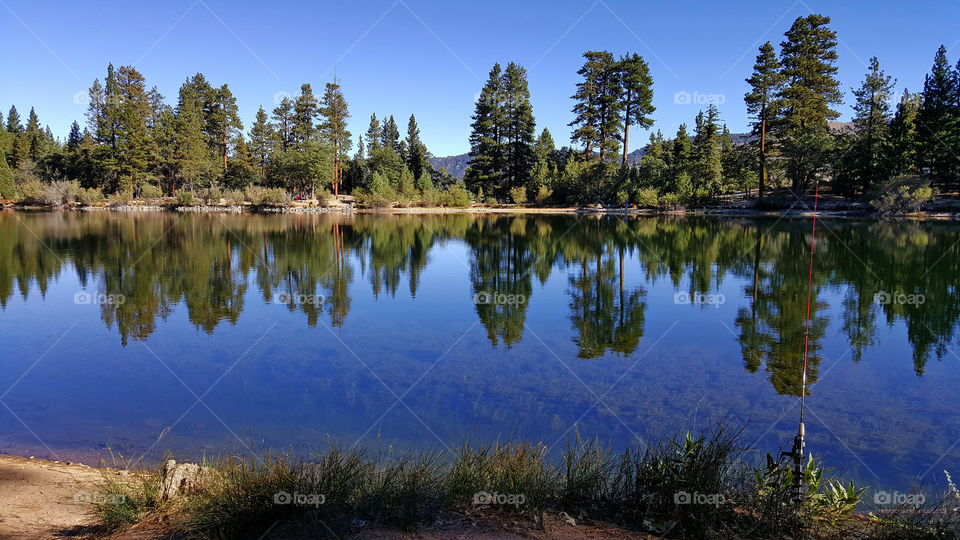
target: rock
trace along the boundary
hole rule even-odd
[[[167,501],[180,495],[197,491],[202,485],[204,477],[208,475],[208,470],[196,464],[188,463],[177,464],[175,460],[168,460],[165,464],[161,481],[160,493],[161,501]]]

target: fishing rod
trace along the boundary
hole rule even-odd
[[[804,334],[804,345],[801,392],[800,417],[797,434],[794,438],[792,450],[781,454],[792,458],[793,464],[793,486],[794,490],[793,497],[796,502],[802,501],[804,494],[803,471],[803,461],[805,445],[805,426],[804,422],[805,398],[807,383],[807,371],[809,344],[810,316],[812,297],[812,287],[814,256],[814,245],[816,229],[818,194],[819,190],[819,181],[815,185],[815,193],[810,251],[808,282],[808,292]]]

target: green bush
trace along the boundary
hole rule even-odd
[[[324,188],[316,191],[316,197],[318,205],[322,207],[328,207],[332,198],[332,193],[328,189]]]
[[[51,195],[44,184],[38,180],[31,179],[22,183],[17,186],[17,200],[26,204],[36,204],[43,205],[52,204]]]
[[[129,191],[120,191],[107,197],[111,206],[120,206],[129,204],[134,198],[133,194]]]
[[[239,190],[229,190],[223,193],[223,198],[225,202],[229,206],[242,206],[245,200],[245,196],[243,192]]]
[[[553,190],[544,185],[541,185],[535,197],[535,201],[539,206],[547,202],[553,194]]]
[[[462,208],[469,207],[471,201],[469,192],[462,181],[450,185],[444,194],[443,201],[444,206]]]
[[[217,205],[223,196],[223,191],[218,187],[212,186],[208,188],[200,190],[199,195],[204,202],[205,205]]]
[[[423,190],[420,197],[420,202],[423,206],[432,207],[438,206],[441,201],[441,193],[431,185],[431,186]]]
[[[392,203],[396,201],[397,195],[386,176],[378,172],[374,172],[368,189],[355,193],[358,203],[362,206],[370,208],[385,208],[390,207]]]
[[[527,201],[527,194],[525,186],[518,186],[510,189],[510,194],[513,202],[519,206],[523,206]]]
[[[491,207],[495,207],[499,205],[499,201],[493,196],[489,196],[484,199],[483,200],[483,205]]]
[[[899,177],[884,183],[877,187],[876,193],[870,201],[879,214],[885,216],[902,215],[919,211],[924,204],[930,202],[936,195],[935,190],[930,186],[929,182],[917,177]]]
[[[159,187],[149,183],[144,183],[140,188],[140,198],[157,198],[162,197],[162,193]]]
[[[253,206],[282,206],[289,205],[293,199],[284,189],[278,188],[266,188],[258,186],[249,186],[245,191],[246,198],[250,201]]]
[[[659,201],[662,206],[669,207],[674,207],[678,206],[682,203],[682,199],[680,195],[676,193],[666,193],[659,196]]]
[[[658,203],[658,195],[656,190],[651,188],[641,188],[636,191],[635,196],[635,203],[641,207],[656,207]]]
[[[178,206],[194,206],[196,203],[193,191],[181,190],[176,192],[176,198]]]
[[[106,202],[106,197],[99,188],[92,187],[90,188],[80,188],[77,193],[76,200],[81,204],[87,206],[97,203]]]

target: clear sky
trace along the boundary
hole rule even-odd
[[[841,110],[844,120],[851,116],[849,88],[860,84],[869,58],[876,54],[884,71],[898,79],[898,89],[919,90],[940,43],[948,47],[951,64],[960,56],[960,0],[872,1],[663,2],[598,0],[537,2],[499,1],[362,0],[351,2],[260,2],[201,0],[82,2],[42,2],[34,0],[0,0],[0,107],[3,113],[14,103],[24,118],[32,105],[59,138],[65,136],[73,119],[83,123],[83,97],[95,77],[103,78],[107,63],[132,64],[173,103],[184,78],[201,71],[212,84],[228,83],[236,98],[247,130],[259,104],[271,111],[276,95],[298,93],[301,82],[310,82],[318,95],[336,68],[353,116],[350,127],[354,137],[365,130],[371,113],[394,114],[403,133],[410,113],[416,114],[424,142],[435,156],[466,152],[473,102],[494,62],[515,61],[527,68],[537,129],[548,127],[559,145],[568,144],[571,100],[583,51],[602,48],[618,54],[636,52],[647,58],[655,81],[656,128],[671,136],[681,122],[692,123],[700,96],[717,95],[722,118],[734,132],[746,131],[747,119],[742,98],[758,46],[768,39],[778,45],[794,18],[816,12],[830,16],[839,39],[839,74],[848,102]],[[692,104],[674,103],[677,92],[689,92]],[[631,137],[631,151],[644,143],[647,134]]]

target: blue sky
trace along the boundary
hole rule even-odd
[[[960,1],[868,2],[773,1],[767,2],[625,2],[602,0],[537,2],[396,0],[343,2],[223,2],[214,0],[82,2],[40,2],[28,0],[0,0],[0,47],[3,51],[0,107],[5,115],[11,103],[24,115],[34,105],[42,122],[63,138],[74,118],[83,124],[83,96],[94,78],[103,77],[107,63],[135,65],[172,103],[184,78],[200,71],[214,84],[228,83],[236,97],[247,129],[259,104],[269,111],[280,93],[297,94],[301,83],[310,82],[318,94],[337,68],[353,116],[350,127],[355,136],[366,129],[371,112],[394,114],[403,132],[410,113],[416,114],[424,142],[436,156],[466,152],[473,102],[494,62],[516,61],[527,68],[537,129],[549,128],[558,144],[568,144],[571,100],[583,51],[602,48],[618,54],[636,52],[648,59],[655,82],[656,128],[670,136],[681,122],[691,123],[699,106],[674,103],[677,92],[687,92],[695,103],[698,96],[717,95],[722,118],[734,132],[746,130],[747,120],[742,98],[758,46],[768,39],[778,45],[794,18],[815,12],[830,16],[839,38],[839,76],[849,103],[849,88],[860,84],[870,56],[877,55],[884,71],[898,79],[898,89],[919,90],[939,44],[947,45],[952,64],[960,54]],[[644,143],[647,134],[631,136],[631,151]],[[845,120],[852,114],[848,103],[841,110]]]

